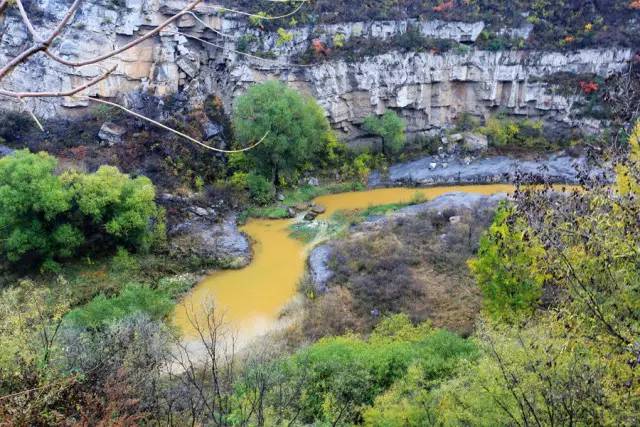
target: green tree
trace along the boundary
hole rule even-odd
[[[303,95],[277,81],[270,81],[252,87],[237,100],[234,117],[234,127],[238,142],[244,145],[253,143],[265,137],[264,142],[246,153],[246,157],[252,167],[260,174],[268,178],[275,184],[282,184],[296,180],[301,172],[321,163],[327,151],[327,146],[331,141],[331,130],[324,112],[312,98]]]
[[[64,258],[72,255],[83,242],[83,236],[80,230],[64,220],[72,208],[73,190],[64,184],[55,173],[57,165],[56,159],[44,153],[32,154],[25,149],[0,159],[0,242],[3,254],[12,262],[22,259]]]
[[[531,313],[541,297],[545,276],[537,266],[538,258],[542,255],[543,251],[541,247],[530,240],[530,235],[523,230],[515,230],[510,227],[514,212],[510,207],[503,206],[498,211],[492,225],[481,239],[477,257],[469,261],[469,265],[483,293],[485,306],[488,312],[493,318],[505,320],[515,320],[524,313]]]
[[[144,177],[131,178],[112,167],[102,167],[94,174],[70,172],[60,175],[56,174],[57,162],[55,158],[45,153],[32,154],[25,149],[0,159],[0,253],[11,262],[31,263],[45,261],[48,266],[54,266],[53,261],[73,257],[82,245],[89,250],[111,248],[121,245],[136,249],[146,249],[165,233],[162,212],[155,203],[155,190],[150,180]]]
[[[395,155],[401,151],[406,141],[406,134],[405,136],[406,125],[405,121],[401,118],[394,111],[388,110],[380,117],[373,115],[367,117],[364,122],[364,129],[382,138],[382,151],[384,155]]]
[[[162,214],[154,202],[156,194],[155,188],[150,180],[143,176],[132,179],[127,175],[120,172],[117,168],[109,166],[101,166],[95,174],[74,174],[66,179],[71,182],[75,192],[77,205],[81,213],[90,219],[91,224],[99,230],[103,228],[107,235],[113,238],[115,242],[125,244],[134,248],[148,249],[155,235],[163,226],[161,219]]]

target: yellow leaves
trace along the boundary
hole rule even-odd
[[[616,168],[616,190],[622,195],[626,195],[632,193],[636,193],[640,192],[640,184],[631,177],[629,166],[625,165],[618,165]],[[632,164],[637,164],[640,160],[640,122],[639,120],[629,138],[630,151],[629,155],[629,159]]]

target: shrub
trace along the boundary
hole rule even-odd
[[[512,146],[529,148],[542,147],[547,143],[543,135],[543,123],[540,121],[536,121],[528,119],[517,121],[510,119],[498,117],[490,117],[487,121],[485,126],[479,130],[484,134],[487,135],[491,144],[496,147]]]
[[[35,154],[22,150],[0,160],[0,253],[10,261],[27,263],[46,261],[48,266],[53,266],[52,261],[73,257],[83,244],[88,250],[111,248],[120,245],[135,249],[146,249],[164,233],[162,213],[155,204],[155,190],[149,179],[142,177],[132,179],[112,167],[101,167],[95,174],[67,173],[61,176],[55,174],[57,163],[56,159],[44,153]]]
[[[317,424],[352,425],[361,423],[363,409],[374,403],[375,397],[405,376],[409,367],[416,363],[424,368],[424,378],[434,382],[446,379],[461,361],[476,358],[476,349],[472,343],[446,331],[432,329],[428,324],[413,326],[406,316],[400,315],[383,320],[378,328],[367,341],[352,335],[333,338],[326,338],[282,361],[277,361],[272,369],[286,372],[284,383],[279,387],[299,387],[288,408],[292,408],[285,418],[298,416],[301,424]]]
[[[373,115],[366,118],[364,122],[364,127],[368,132],[382,137],[382,153],[385,155],[394,155],[401,151],[406,141],[405,131],[406,127],[405,121],[394,112],[389,110],[380,117]]]
[[[246,180],[250,195],[254,202],[261,205],[267,204],[273,201],[275,194],[275,189],[272,183],[262,176],[251,173],[253,174],[248,174]]]
[[[543,251],[541,246],[534,245],[524,233],[512,232],[509,223],[512,212],[509,208],[503,207],[497,212],[494,222],[486,234],[482,237],[477,257],[469,262],[470,267],[483,293],[485,306],[490,315],[495,318],[505,320],[511,320],[518,319],[521,315],[532,312],[542,295],[542,287],[546,276],[536,268],[537,259]]]
[[[168,296],[164,293],[142,285],[130,284],[118,295],[110,298],[104,295],[98,295],[93,300],[83,307],[75,309],[67,314],[66,320],[76,326],[91,329],[99,329],[137,313],[146,313],[153,319],[160,319],[170,313],[174,305]]]

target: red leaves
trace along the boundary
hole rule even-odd
[[[328,56],[332,50],[326,46],[320,39],[314,39],[312,42],[312,48],[316,54],[317,55],[321,55]]]
[[[438,13],[447,11],[453,9],[454,5],[454,1],[453,0],[449,0],[434,7],[433,10],[434,12],[438,12]]]
[[[580,88],[583,92],[585,94],[590,94],[595,92],[599,90],[599,86],[596,82],[590,81],[580,81],[579,84]]]

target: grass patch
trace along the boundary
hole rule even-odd
[[[270,206],[266,207],[255,207],[248,209],[244,215],[239,220],[245,220],[250,217],[252,218],[271,219],[279,219],[288,218],[289,216],[288,212],[286,207],[278,206]]]
[[[290,231],[290,237],[301,241],[305,243],[309,243],[314,240],[317,236],[319,232],[319,228],[317,225],[305,224],[294,224],[289,227]]]
[[[334,213],[331,218],[332,221],[338,224],[347,225],[355,225],[373,216],[382,216],[387,215],[400,209],[409,206],[423,203],[427,200],[423,193],[418,193],[408,202],[404,202],[376,205],[372,205],[364,209],[351,211],[345,210],[341,210]]]

